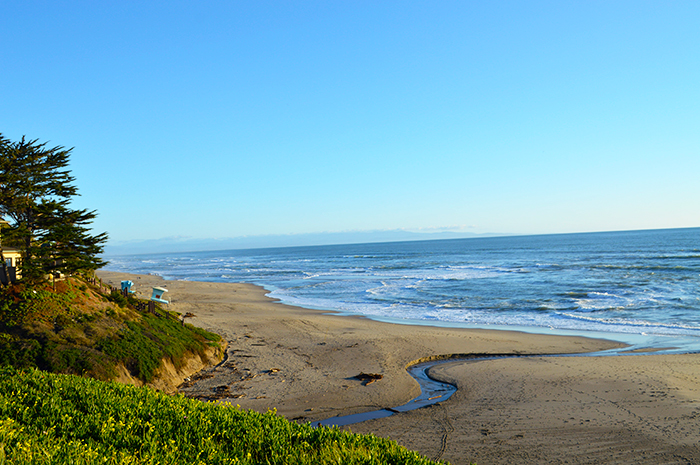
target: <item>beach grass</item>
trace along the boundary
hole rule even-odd
[[[370,435],[358,435],[335,428],[315,428],[290,422],[271,411],[265,414],[244,410],[230,404],[206,403],[181,396],[169,396],[154,390],[70,375],[53,374],[34,369],[19,370],[4,366],[0,371],[0,463],[53,464],[289,464],[431,464],[436,463],[389,440]]]

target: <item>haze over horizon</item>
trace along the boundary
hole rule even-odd
[[[77,1],[69,4],[29,1],[5,5],[0,51],[3,64],[0,85],[6,111],[0,117],[0,133],[12,140],[27,138],[73,148],[71,168],[81,195],[75,206],[99,211],[94,231],[110,233],[109,246],[162,241],[173,236],[201,242],[218,238],[258,238],[272,247],[278,239],[399,232],[427,237],[494,233],[516,235],[700,227],[700,29],[700,3],[688,1],[668,3],[621,1],[597,2],[384,2],[320,3],[172,2],[127,3]]]
[[[105,255],[110,256],[171,253],[188,253],[236,250],[248,250],[282,248],[308,247],[399,242],[412,242],[444,240],[491,238],[506,237],[548,236],[606,233],[644,232],[649,230],[592,231],[580,233],[551,233],[526,235],[491,233],[465,233],[455,232],[421,233],[399,230],[386,230],[384,231],[352,231],[329,233],[288,234],[213,238],[200,238],[176,236],[156,239],[116,242],[112,241],[106,248]],[[679,230],[696,228],[669,228]]]

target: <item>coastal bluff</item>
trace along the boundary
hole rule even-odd
[[[161,358],[159,365],[155,370],[152,380],[146,382],[136,376],[122,363],[116,365],[117,376],[112,381],[134,385],[139,387],[144,386],[171,394],[177,392],[180,385],[192,376],[201,371],[214,366],[222,361],[225,356],[227,343],[222,340],[220,345],[208,347],[200,353],[187,351],[177,365],[168,357]],[[116,288],[120,288],[121,280],[110,273],[101,271],[97,273],[103,283]],[[146,290],[142,285],[135,292],[136,296],[142,299],[147,299],[151,289]]]
[[[184,361],[181,367],[176,367],[170,359],[164,357],[161,361],[161,365],[156,371],[154,378],[151,382],[145,382],[132,375],[126,367],[122,364],[117,365],[118,376],[112,380],[125,384],[131,384],[138,387],[145,386],[170,394],[177,393],[180,385],[190,377],[221,362],[225,352],[225,347],[212,347],[206,350],[204,356],[194,353],[189,353],[184,356]]]

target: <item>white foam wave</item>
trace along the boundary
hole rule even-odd
[[[679,324],[655,322],[651,322],[643,320],[639,320],[618,318],[598,318],[585,315],[581,315],[569,313],[563,313],[562,315],[570,318],[592,322],[607,325],[616,325],[649,328],[663,329],[700,331],[700,326],[684,324]]]

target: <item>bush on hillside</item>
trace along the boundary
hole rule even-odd
[[[189,325],[183,325],[172,312],[159,311],[160,316],[139,313],[133,309],[137,302],[133,296],[125,297],[117,292],[105,295],[76,277],[53,285],[41,285],[30,288],[21,284],[0,288],[0,365],[9,365],[18,368],[36,367],[51,372],[84,375],[104,380],[113,379],[117,373],[116,366],[121,363],[136,377],[145,382],[151,382],[165,357],[177,367],[181,367],[188,353],[203,354],[211,346],[217,344],[221,337]]]

